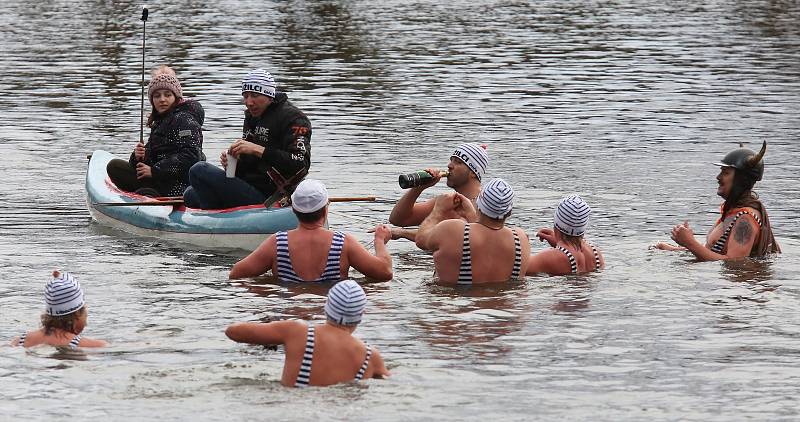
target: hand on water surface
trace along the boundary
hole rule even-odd
[[[145,146],[140,140],[136,145],[134,152],[136,160],[140,161],[144,160],[145,156]]]
[[[139,180],[152,177],[152,172],[151,167],[143,163],[138,163],[136,167],[137,177]]]

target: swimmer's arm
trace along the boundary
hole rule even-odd
[[[372,378],[376,378],[380,379],[388,377],[391,375],[387,368],[385,367],[385,363],[380,353],[377,348],[374,348],[373,354],[371,358],[371,362],[373,366]]]
[[[229,275],[229,279],[233,279],[258,276],[264,274],[272,268],[276,253],[276,239],[274,234],[259,245],[259,247],[246,257],[235,264],[231,270]]]
[[[299,324],[305,325],[302,322],[290,320],[265,323],[236,323],[228,327],[225,332],[226,336],[232,340],[241,343],[245,343],[263,345],[271,345],[284,344],[293,329]]]
[[[386,245],[383,240],[379,238],[379,233],[376,233],[376,237],[374,243],[375,251],[375,255],[373,255],[351,235],[345,235],[345,241],[348,260],[352,267],[366,276],[377,281],[386,281],[391,280],[393,276],[392,261]]]
[[[419,225],[432,211],[434,207],[435,199],[430,199],[426,201],[417,203],[416,200],[423,190],[419,188],[411,188],[398,201],[393,208],[390,215],[389,220],[391,224],[402,227]]]
[[[417,233],[417,229],[411,229],[396,227],[391,227],[391,240],[406,239],[415,242],[416,237]]]
[[[93,339],[82,337],[77,347],[85,348],[104,347],[109,346],[109,343],[103,340]]]
[[[683,247],[679,246],[677,246],[664,242],[659,241],[654,245],[651,247],[653,248],[661,250],[672,251],[686,251],[687,249]]]
[[[557,263],[553,254],[554,249],[548,249],[530,256],[527,269],[526,270],[526,275],[534,275],[544,273],[549,274],[558,273]]]
[[[731,236],[728,241],[726,254],[720,254],[713,251],[708,247],[695,239],[691,232],[686,235],[680,237],[680,244],[684,246],[700,261],[712,261],[743,257],[748,256],[755,240],[755,233],[753,228],[752,217],[749,218],[745,217],[738,220],[733,228]]]

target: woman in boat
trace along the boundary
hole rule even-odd
[[[234,265],[229,275],[230,279],[258,276],[270,270],[280,281],[299,282],[337,282],[347,278],[351,266],[369,278],[380,281],[388,281],[393,277],[392,260],[385,245],[391,237],[390,229],[384,225],[377,226],[374,235],[375,256],[371,254],[351,235],[326,229],[328,205],[328,193],[324,185],[318,180],[306,179],[298,185],[291,197],[293,210],[299,222],[296,229],[285,232],[279,232],[269,237],[252,253]]]
[[[751,150],[743,147],[730,152],[717,165],[721,167],[717,180],[718,184],[717,194],[725,199],[721,207],[721,214],[707,236],[705,245],[697,241],[687,222],[675,226],[672,231],[672,237],[680,246],[659,242],[654,247],[665,250],[689,250],[701,261],[711,261],[750,256],[755,257],[773,253],[780,253],[780,248],[774,237],[767,212],[756,193],[752,191],[754,184],[762,179],[764,170],[763,159],[767,145],[765,141],[757,154]]]
[[[181,85],[173,69],[166,65],[162,65],[152,71],[148,91],[149,99],[153,110],[146,123],[151,130],[147,144],[138,142],[128,161],[117,159],[111,160],[107,166],[109,177],[122,190],[131,191],[150,196],[181,196],[188,185],[188,170],[195,163],[206,160],[202,150],[203,137],[201,128],[204,120],[204,110],[198,101],[184,98]]]
[[[531,256],[527,270],[527,275],[534,275],[540,273],[546,273],[550,275],[563,275],[585,273],[602,270],[605,265],[604,256],[598,248],[583,238],[587,228],[591,209],[579,195],[569,195],[561,200],[555,212],[553,228],[544,228],[537,231],[537,236],[540,240],[549,242],[551,248]]]
[[[39,345],[47,345],[59,347],[67,347],[74,350],[80,347],[102,347],[108,345],[105,341],[92,339],[80,336],[87,323],[88,312],[84,300],[84,293],[79,283],[71,274],[54,271],[53,278],[45,285],[45,297],[46,307],[45,312],[41,317],[42,328],[38,330],[24,333],[12,340],[11,346],[31,347]]]

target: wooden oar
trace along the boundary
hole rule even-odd
[[[94,203],[91,205],[100,206],[107,206],[111,207],[116,206],[180,206],[184,204],[182,197],[162,197],[166,200],[151,200],[135,202],[104,202]],[[367,197],[335,197],[329,198],[330,202],[356,202],[358,201],[373,202],[378,199],[372,195]]]

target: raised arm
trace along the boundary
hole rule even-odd
[[[416,201],[422,192],[422,188],[412,188],[407,191],[395,205],[392,210],[389,219],[390,223],[402,227],[413,226],[418,225],[429,215],[433,208],[434,204],[434,199],[418,203]]]
[[[352,267],[366,276],[372,279],[383,281],[391,280],[393,276],[392,261],[388,251],[386,245],[391,235],[390,230],[384,225],[378,225],[375,230],[374,241],[375,255],[370,254],[359,241],[349,234],[345,236],[345,248],[347,252],[348,261]]]
[[[225,332],[226,336],[232,340],[241,343],[245,343],[263,345],[271,345],[284,344],[290,334],[292,329],[296,329],[305,323],[294,320],[286,320],[267,323],[236,323],[228,327]]]
[[[267,239],[254,251],[234,265],[229,275],[229,279],[233,279],[258,276],[263,274],[270,270],[273,266],[276,254],[276,239],[274,234]]]

